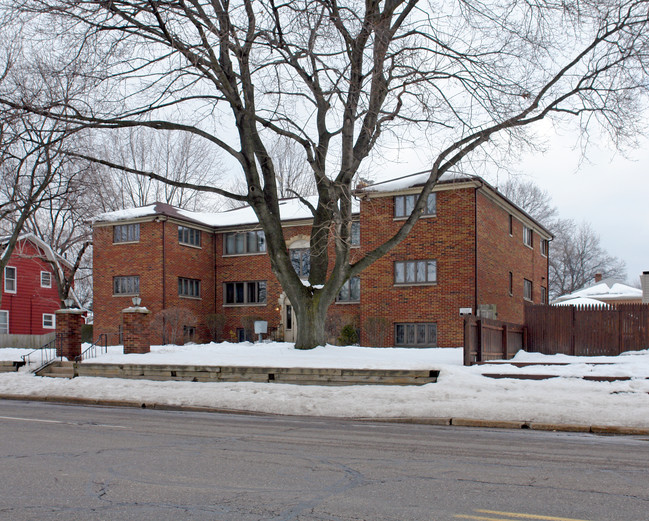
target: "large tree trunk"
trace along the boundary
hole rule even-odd
[[[321,345],[325,345],[327,341],[327,337],[325,329],[326,320],[329,304],[323,305],[322,296],[317,294],[310,298],[299,298],[297,304],[292,304],[296,315],[297,325],[297,329],[295,341],[295,348],[305,350],[312,349]]]

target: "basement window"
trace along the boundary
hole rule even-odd
[[[437,347],[437,323],[397,323],[395,326],[395,345],[402,347]]]

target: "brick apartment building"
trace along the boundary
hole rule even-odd
[[[447,176],[438,183],[430,197],[427,210],[407,238],[390,252],[344,286],[329,312],[328,331],[333,342],[344,325],[351,324],[360,331],[360,345],[422,347],[426,346],[455,347],[463,345],[463,313],[470,312],[510,322],[522,322],[524,302],[546,303],[547,299],[549,232],[479,177]],[[220,340],[243,340],[252,320],[266,320],[274,337],[292,341],[296,326],[291,306],[272,272],[266,251],[264,236],[250,207],[213,214],[184,211],[159,202],[146,207],[103,214],[94,221],[94,314],[95,334],[108,333],[110,343],[120,343],[121,310],[130,306],[134,295],[155,315],[165,308],[186,308],[198,319],[184,330],[195,341],[210,340],[206,317],[217,316],[224,323]],[[352,232],[353,256],[365,253],[394,233],[408,214],[422,185],[422,177],[411,177],[370,186],[358,192]],[[297,200],[283,200],[281,208],[285,237],[293,263],[302,276],[308,275],[310,220],[308,210]],[[152,343],[163,342],[159,328],[153,331]]]

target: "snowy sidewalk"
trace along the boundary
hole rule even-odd
[[[108,354],[92,360],[92,363],[273,366],[278,367],[318,367],[440,370],[438,382],[420,386],[395,387],[382,385],[341,387],[307,386],[272,383],[216,383],[170,382],[81,377],[69,380],[36,377],[26,372],[0,374],[0,396],[26,399],[85,400],[93,403],[143,405],[150,407],[186,407],[204,410],[232,410],[274,414],[328,416],[442,423],[453,420],[453,424],[547,428],[566,426],[571,430],[600,432],[610,427],[629,429],[634,433],[649,433],[649,351],[631,352],[615,357],[576,358],[557,355],[550,357],[532,353],[519,353],[514,361],[564,362],[568,365],[552,365],[518,368],[511,364],[498,365],[498,373],[550,373],[558,377],[541,381],[486,378],[481,373],[494,372],[493,366],[462,367],[462,349],[417,349],[338,347],[328,346],[309,351],[297,351],[289,344],[221,344],[179,346],[154,346],[151,353],[144,355],[123,355],[120,348],[110,348]],[[630,380],[603,382],[582,380],[583,375],[625,376]],[[19,358],[26,350],[0,349],[2,359]],[[593,365],[595,361],[608,365]]]

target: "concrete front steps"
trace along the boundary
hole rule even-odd
[[[36,376],[42,376],[62,378],[73,378],[76,376],[75,371],[75,363],[66,361],[55,361],[48,365],[44,368],[36,372]]]
[[[136,379],[206,382],[262,382],[310,385],[354,385],[367,384],[390,385],[422,385],[435,382],[440,372],[436,370],[404,370],[358,369],[307,368],[252,367],[232,366],[195,366],[108,364],[58,362],[38,373],[42,376],[64,376],[70,378],[76,376]]]

